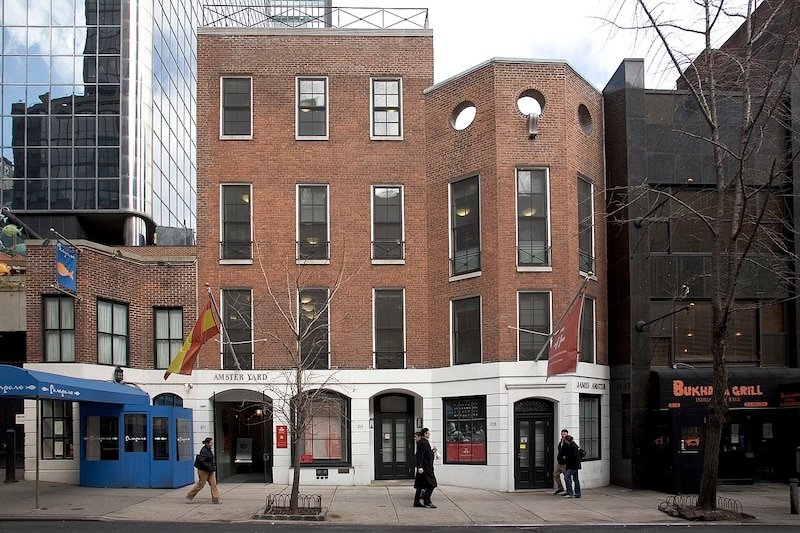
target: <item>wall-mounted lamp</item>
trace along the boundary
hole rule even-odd
[[[122,383],[124,378],[123,370],[120,366],[116,366],[113,373],[113,378],[114,382],[118,383]]]
[[[193,384],[189,383],[184,383],[184,387],[188,389],[192,389],[193,388]]]
[[[695,303],[690,303],[683,307],[656,318],[649,321],[645,321],[641,320],[636,322],[635,326],[636,332],[643,332],[645,327],[650,324],[657,321],[673,315],[685,310],[687,311],[694,307]]]
[[[416,420],[416,426],[419,430],[420,429],[423,427],[423,419],[422,417],[418,417]]]
[[[527,122],[529,139],[534,139],[538,134],[538,125],[540,114],[535,112],[532,112],[527,115]]]

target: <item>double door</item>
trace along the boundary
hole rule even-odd
[[[515,475],[515,489],[549,488],[553,486],[554,452],[554,437],[552,404],[547,408],[549,402],[537,401],[524,401],[517,405],[515,411],[514,469]]]

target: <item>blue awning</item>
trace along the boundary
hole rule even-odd
[[[150,399],[147,393],[131,386],[110,382],[78,378],[21,368],[8,365],[0,365],[0,397],[43,398],[85,402],[144,405],[149,405]]]

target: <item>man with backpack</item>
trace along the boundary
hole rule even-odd
[[[571,435],[567,435],[565,439],[566,443],[562,448],[561,454],[566,465],[565,483],[566,487],[566,491],[565,498],[581,498],[581,490],[578,473],[581,468],[581,450]]]

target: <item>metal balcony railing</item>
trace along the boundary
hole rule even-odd
[[[424,8],[379,8],[357,7],[331,7],[328,2],[313,2],[298,0],[277,0],[258,3],[254,0],[230,1],[208,4],[203,6],[201,27],[261,28],[341,28],[364,29],[428,29],[428,10]]]

